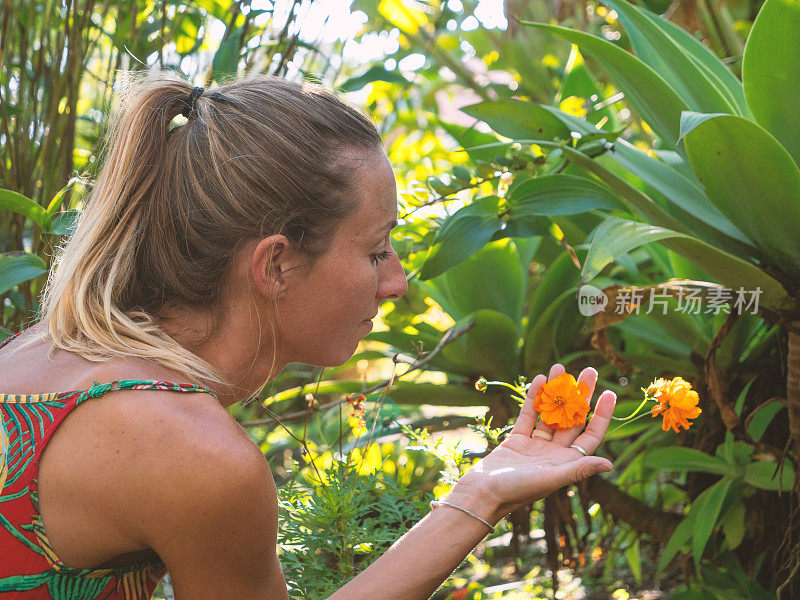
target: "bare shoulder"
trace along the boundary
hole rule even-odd
[[[276,489],[266,458],[241,427],[213,397],[199,393],[126,390],[113,393],[118,397],[97,413],[105,413],[109,427],[101,442],[105,448],[115,447],[116,456],[122,458],[114,468],[118,486],[113,492],[116,522],[125,528],[127,536],[157,553],[170,570],[177,598],[285,598],[286,590],[276,553],[278,508]]]

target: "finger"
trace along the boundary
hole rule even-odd
[[[529,387],[518,417],[510,433],[523,435],[530,437],[539,414],[534,409],[534,401],[537,394],[542,385],[547,379],[543,374],[539,374],[534,378]]]
[[[553,441],[567,447],[574,442],[576,438],[580,435],[587,423],[583,422],[568,429],[556,432],[554,436]],[[588,393],[585,398],[588,403],[591,400],[598,377],[597,371],[594,368],[588,367],[581,371],[577,381],[586,383],[589,389]]]
[[[582,447],[590,454],[595,452],[601,444],[603,440],[611,420],[616,401],[616,396],[614,392],[606,390],[598,398],[594,413],[585,431],[582,433],[572,442]]]
[[[540,419],[536,424],[531,437],[537,437],[549,441],[553,439],[555,433],[555,429],[545,423]],[[548,382],[553,380],[565,372],[564,365],[557,363],[552,365],[549,371]]]
[[[594,475],[612,470],[613,464],[607,459],[601,457],[591,456],[579,458],[554,467],[553,474],[555,483],[559,488],[571,484],[587,479]]]
[[[565,372],[565,368],[561,363],[557,363],[552,365],[549,372],[548,381],[552,381]]]

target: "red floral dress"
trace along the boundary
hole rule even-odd
[[[122,380],[105,384],[94,384],[90,389],[31,395],[0,394],[0,600],[132,600],[149,599],[167,569],[162,562],[144,563],[127,567],[102,569],[79,569],[66,566],[53,552],[39,514],[37,487],[38,464],[44,448],[58,426],[75,407],[88,400],[119,389],[158,390],[213,393],[204,387],[149,380]],[[0,344],[0,349],[13,340],[14,336]]]

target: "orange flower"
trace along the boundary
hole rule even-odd
[[[544,383],[538,391],[534,401],[534,408],[539,414],[543,422],[557,430],[566,430],[576,425],[585,423],[586,417],[590,409],[588,398],[590,390],[588,384],[582,381],[577,383],[575,378],[568,373],[564,373],[551,381]]]
[[[699,398],[697,392],[693,390],[690,383],[679,377],[670,380],[658,378],[646,390],[646,395],[658,402],[651,410],[651,417],[663,414],[662,430],[667,431],[672,428],[678,434],[681,426],[688,430],[690,426],[689,419],[693,419],[700,415],[702,411],[698,406]]]

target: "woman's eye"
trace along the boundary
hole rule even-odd
[[[391,252],[387,251],[385,251],[377,254],[373,254],[372,257],[376,265],[377,265],[379,261],[388,259],[391,255]]]

